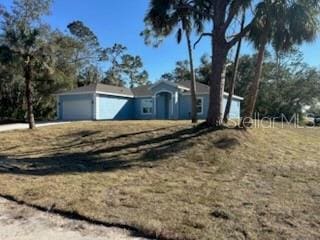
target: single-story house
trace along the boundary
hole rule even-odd
[[[191,81],[185,81],[177,83],[166,81],[158,81],[152,85],[136,87],[131,89],[123,87],[119,87],[108,85],[98,83],[74,89],[70,91],[62,92],[57,94],[57,107],[58,119],[63,120],[133,120],[164,119],[191,119],[191,106],[190,87]],[[209,102],[209,86],[201,83],[197,82],[196,86],[197,90],[197,110],[199,119],[205,119],[207,114]],[[238,96],[233,96],[230,114],[230,118],[236,119],[240,118],[240,103],[244,99]],[[224,103],[225,105],[228,94],[224,92]]]

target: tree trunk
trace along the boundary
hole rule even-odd
[[[24,72],[26,92],[27,111],[27,118],[29,125],[29,129],[34,129],[35,127],[35,123],[33,111],[32,92],[32,87],[31,83],[32,79],[32,69],[30,59],[30,57],[28,57],[25,64],[24,68]]]
[[[191,78],[191,98],[192,108],[191,115],[192,123],[197,123],[197,109],[196,104],[197,100],[196,95],[196,82],[194,70],[193,61],[193,56],[191,43],[190,36],[187,32],[186,35],[187,43],[188,47],[189,59]]]
[[[228,122],[229,118],[230,111],[232,102],[232,98],[234,93],[236,80],[237,78],[238,73],[239,61],[240,52],[241,48],[242,39],[241,37],[238,43],[235,58],[233,72],[232,80],[231,81],[229,87],[228,97],[225,109],[224,114],[223,122],[226,123]],[[245,12],[244,12],[242,17],[241,24],[241,30],[242,32],[244,27],[245,21]]]
[[[222,112],[223,104],[224,82],[223,74],[228,50],[227,45],[223,34],[219,32],[214,32],[212,39],[212,58],[211,73],[209,85],[210,86],[209,103],[208,113],[207,120],[207,124],[210,126],[218,127],[222,125]]]
[[[245,109],[244,114],[242,118],[240,126],[244,128],[251,127],[252,123],[252,117],[254,110],[258,93],[260,80],[262,71],[262,68],[265,52],[267,41],[265,36],[263,40],[262,40],[258,50],[257,65],[256,63],[255,75],[253,81],[249,87],[248,96],[246,99],[245,104]]]

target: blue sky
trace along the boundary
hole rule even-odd
[[[144,28],[143,18],[148,8],[148,0],[58,0],[54,0],[52,11],[52,15],[47,18],[47,22],[51,24],[52,27],[60,29],[62,31],[66,31],[66,26],[71,22],[75,20],[81,20],[95,32],[104,47],[111,46],[115,43],[120,43],[128,47],[129,53],[139,55],[143,58],[145,69],[149,72],[150,80],[153,81],[157,80],[163,73],[171,71],[174,67],[176,61],[188,58],[186,44],[184,41],[179,45],[176,44],[175,36],[167,38],[159,48],[153,48],[144,44],[143,38],[138,35]],[[313,66],[320,67],[320,37],[313,44],[305,44],[299,48],[304,52],[305,61]],[[210,54],[210,43],[209,39],[204,39],[197,47],[195,51],[195,65],[198,65],[200,57],[205,53]],[[254,52],[248,43],[245,43],[242,50],[242,54]],[[1,0],[2,4],[10,7],[12,0]]]

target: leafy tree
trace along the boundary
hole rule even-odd
[[[311,68],[302,61],[301,53],[297,52],[289,52],[291,53],[281,55],[280,59],[275,57],[269,53],[266,54],[266,60],[263,67],[261,77],[261,83],[259,86],[259,93],[255,107],[255,111],[259,113],[259,118],[266,117],[279,118],[282,114],[289,119],[295,114],[301,114],[303,110],[304,106],[310,106],[315,102],[319,102],[320,90],[320,74],[318,69]],[[235,93],[238,95],[243,96],[247,93],[248,86],[255,74],[255,66],[257,59],[257,55],[243,55],[239,60],[238,78],[235,89]]]
[[[73,45],[75,52],[73,61],[76,65],[77,73],[77,85],[81,86],[100,81],[101,79],[98,66],[100,61],[104,61],[108,59],[106,52],[101,48],[97,37],[92,30],[88,27],[81,21],[74,21],[67,26],[70,32],[74,38],[76,44]]]
[[[185,35],[187,43],[189,59],[189,65],[191,84],[191,95],[192,109],[191,114],[192,122],[197,123],[196,99],[196,94],[195,73],[193,63],[193,53],[191,41],[191,35],[194,25],[198,32],[202,31],[202,22],[195,20],[192,10],[188,6],[188,0],[151,0],[150,4],[150,8],[145,18],[146,28],[144,34],[147,39],[151,36],[157,38],[166,37],[170,35],[177,28],[177,42],[180,43],[183,35]],[[148,40],[146,41],[148,44]]]
[[[161,75],[160,80],[169,81],[174,82],[175,81],[175,77],[173,73],[165,73]]]
[[[142,69],[143,65],[141,57],[137,56],[134,56],[127,54],[123,56],[122,55],[122,59],[121,68],[125,74],[124,78],[126,79],[129,84],[130,88],[137,87],[135,86],[147,85],[148,83],[148,75],[147,71]]]
[[[244,127],[251,125],[251,119],[258,94],[258,91],[265,51],[267,44],[270,42],[277,52],[282,51],[287,51],[295,44],[300,44],[305,41],[312,41],[316,36],[318,28],[318,22],[320,6],[319,1],[306,1],[302,0],[290,1],[278,1],[266,0],[258,4],[255,15],[256,17],[251,29],[249,38],[258,50],[258,54],[256,66],[255,75],[251,84],[249,90],[245,103],[245,109],[241,124]]]
[[[103,78],[100,69],[95,65],[91,64],[87,66],[86,65],[83,69],[82,68],[78,77],[78,86],[82,86],[91,84],[101,82]]]
[[[173,73],[175,77],[175,81],[178,82],[188,80],[192,78],[190,78],[192,74],[190,71],[190,68],[188,67],[189,63],[187,60],[183,60],[185,61],[178,61],[176,62],[176,66]]]
[[[19,71],[23,72],[23,76],[25,83],[25,88],[27,108],[27,117],[30,129],[36,128],[35,127],[33,108],[33,95],[32,82],[34,79],[34,71],[52,71],[48,64],[50,61],[50,50],[52,49],[45,46],[45,42],[41,34],[45,27],[41,21],[41,17],[49,13],[51,2],[50,0],[16,0],[13,2],[12,13],[1,7],[1,13],[3,20],[1,26],[2,35],[1,44],[1,61],[7,64],[14,62],[20,67]]]
[[[210,78],[211,74],[211,60],[209,56],[205,54],[200,59],[200,65],[197,69],[196,71],[197,73],[197,80],[202,83],[209,85]]]
[[[125,81],[122,76],[121,62],[122,60],[123,55],[126,53],[127,49],[126,47],[120,44],[114,44],[112,47],[108,48],[107,47],[104,51],[111,65],[107,71],[106,70],[105,76],[102,82],[106,84],[107,84],[118,86],[123,86],[125,85]]]

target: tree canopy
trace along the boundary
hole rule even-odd
[[[137,86],[148,82],[148,73],[143,67],[143,62],[140,56],[132,56],[124,45],[117,43],[110,47],[102,47],[94,31],[83,22],[79,21],[72,22],[65,28],[69,31],[62,32],[51,28],[48,24],[44,22],[42,16],[50,14],[51,0],[15,0],[10,9],[0,6],[0,119],[9,118],[22,120],[26,118],[27,106],[31,104],[36,119],[54,119],[56,112],[56,104],[54,94],[59,91],[99,82],[120,86],[131,85]],[[29,102],[25,94],[27,82],[29,87]],[[26,70],[28,78],[28,82],[25,81]],[[30,63],[26,68],[26,62]]]

